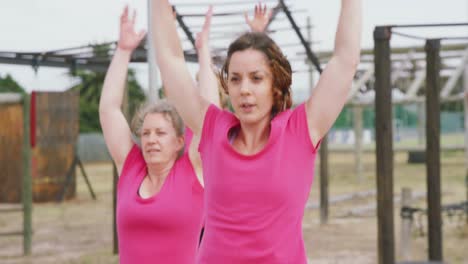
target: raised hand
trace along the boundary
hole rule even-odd
[[[198,51],[199,51],[203,48],[205,48],[209,50],[209,38],[211,23],[211,21],[213,13],[213,8],[214,7],[210,6],[205,16],[205,19],[203,27],[201,32],[197,33],[195,45]]]
[[[134,10],[131,18],[129,18],[129,9],[127,5],[120,17],[120,34],[118,44],[118,48],[124,50],[133,51],[139,44],[147,33],[143,30],[141,30],[137,33],[134,28],[136,19],[136,11]]]
[[[252,32],[264,32],[271,18],[273,13],[271,9],[269,10],[268,10],[266,5],[261,6],[263,5],[260,3],[255,6],[255,10],[254,17],[252,20],[249,17],[247,11],[245,14],[244,13],[246,22],[249,26]]]

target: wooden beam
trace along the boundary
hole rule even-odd
[[[428,220],[428,241],[429,247],[428,254],[431,261],[443,261],[442,234],[441,199],[440,159],[440,72],[440,67],[441,63],[439,54],[440,50],[440,39],[432,39],[426,41],[427,62],[426,85],[426,147],[427,151],[426,156],[427,186],[427,198],[428,210],[427,214]]]
[[[32,233],[32,208],[33,204],[32,191],[31,160],[30,130],[30,98],[29,94],[25,94],[23,98],[23,148],[22,152],[23,156],[23,167],[22,190],[23,218],[23,249],[24,255],[31,255]]]
[[[391,33],[389,28],[383,27],[376,27],[374,31],[375,55],[375,85],[376,89],[375,100],[376,157],[377,166],[376,167],[377,190],[378,192],[377,199],[378,211],[377,209],[378,221],[378,264],[395,264],[394,222],[393,207],[393,145],[392,122],[392,105],[391,78],[390,43]]]

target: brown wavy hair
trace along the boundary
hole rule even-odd
[[[254,32],[250,32],[244,34],[237,39],[229,46],[227,58],[219,74],[219,78],[222,86],[226,93],[228,92],[227,81],[228,80],[229,66],[232,55],[236,52],[251,49],[259,51],[266,55],[269,63],[270,69],[273,75],[273,105],[271,113],[273,118],[277,114],[287,109],[291,108],[292,104],[291,84],[292,82],[292,70],[289,62],[278,46],[270,37],[263,33]]]

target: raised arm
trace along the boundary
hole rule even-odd
[[[125,8],[120,18],[120,35],[117,48],[107,72],[104,83],[100,99],[99,108],[99,117],[105,141],[111,156],[115,163],[120,174],[124,161],[132,146],[131,132],[127,121],[121,109],[123,99],[127,73],[131,54],[145,36],[144,30],[136,33],[134,29],[136,14],[134,11],[132,18],[128,18],[128,7]]]
[[[199,67],[199,83],[200,95],[209,102],[221,107],[220,102],[220,98],[218,86],[218,81],[216,76],[214,70],[211,57],[211,51],[209,43],[209,38],[211,22],[213,11],[212,7],[210,6],[208,11],[206,14],[205,21],[201,32],[198,33],[196,37],[196,46],[198,55]]]
[[[360,59],[360,48],[362,16],[362,0],[341,0],[341,11],[339,19],[335,41],[335,46],[333,55],[324,70],[316,86],[306,104],[306,109],[310,136],[313,144],[316,145],[321,138],[326,134],[333,124],[341,111],[348,97],[354,75]]]
[[[254,17],[253,19],[250,19],[248,14],[247,12],[244,14],[246,22],[249,26],[252,32],[264,32],[269,23],[272,16],[272,9],[268,10],[267,6],[260,3],[255,6]]]
[[[206,100],[202,98],[195,87],[195,84],[187,68],[181,44],[176,28],[173,17],[173,12],[171,7],[167,0],[152,0],[153,27],[152,31],[153,35],[153,41],[156,51],[156,58],[160,69],[163,85],[164,83],[167,98],[173,103],[186,124],[193,130],[194,134],[199,135],[201,131],[205,114],[208,108],[209,104]]]
[[[220,97],[218,85],[218,81],[213,68],[209,43],[209,38],[211,22],[213,11],[212,7],[210,6],[205,18],[205,21],[201,32],[198,33],[196,37],[196,46],[198,55],[199,67],[199,91],[201,96],[210,103],[214,104],[221,108]],[[200,142],[200,135],[194,135],[189,147],[189,155],[192,165],[194,168],[200,183],[203,185],[203,178],[201,158],[198,151],[198,147]]]

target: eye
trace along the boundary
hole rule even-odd
[[[157,135],[162,136],[168,134],[164,131],[159,131],[158,130]]]
[[[230,82],[238,82],[239,80],[239,78],[234,76],[230,78]]]
[[[255,81],[261,81],[264,79],[260,76],[254,76],[253,79]]]
[[[142,136],[148,136],[150,134],[149,131],[144,131],[142,134]]]

